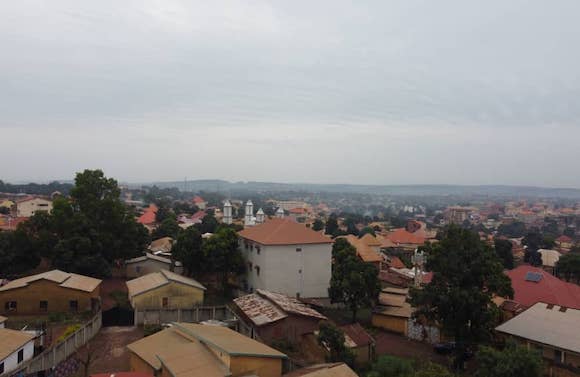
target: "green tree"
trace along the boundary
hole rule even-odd
[[[505,269],[514,269],[514,261],[512,249],[513,247],[512,243],[508,240],[502,239],[495,239],[494,244],[494,248],[497,255],[502,262]]]
[[[506,345],[505,349],[501,351],[490,347],[481,347],[478,352],[477,358],[478,366],[476,373],[476,377],[518,377],[522,376],[529,377],[541,377],[543,374],[543,368],[542,359],[540,353],[534,350],[529,350],[525,347],[519,346],[511,342]]]
[[[433,272],[432,282],[421,289],[412,289],[411,294],[411,303],[418,308],[417,314],[439,323],[445,333],[452,336],[458,344],[456,355],[456,367],[462,367],[465,344],[489,339],[496,323],[498,311],[491,299],[494,294],[504,297],[513,297],[513,291],[509,278],[503,274],[503,267],[500,260],[490,246],[480,240],[476,233],[452,225],[444,229],[441,241],[426,247],[427,253],[426,269]]]
[[[429,363],[414,373],[414,377],[453,377],[453,374],[449,370],[442,366],[438,364],[433,363]]]
[[[352,313],[352,322],[356,321],[358,310],[363,307],[368,307],[372,305],[378,297],[381,288],[376,267],[371,264],[363,262],[356,254],[356,249],[344,239],[338,239],[333,248],[333,256],[334,262],[332,268],[332,273],[329,290],[329,296],[332,302],[340,302],[345,304]]]
[[[556,270],[558,275],[564,278],[567,282],[574,281],[580,283],[580,253],[569,253],[560,257],[556,265]]]
[[[188,276],[193,276],[198,275],[204,271],[207,265],[207,259],[202,249],[202,240],[201,233],[194,227],[189,227],[178,235],[176,242],[172,250],[172,259],[179,261],[183,264],[185,271]]]
[[[37,266],[40,262],[40,256],[39,251],[34,248],[34,244],[29,241],[25,233],[19,228],[13,232],[0,232],[0,270],[3,278],[10,278],[15,277]]]
[[[338,234],[339,230],[339,226],[338,224],[337,217],[335,214],[331,214],[328,219],[326,223],[326,226],[325,233],[334,237]]]
[[[213,235],[203,243],[202,249],[205,257],[207,258],[207,270],[205,271],[216,273],[220,282],[222,290],[225,294],[229,294],[229,278],[233,275],[241,275],[245,270],[245,263],[241,252],[238,246],[238,240],[236,232],[232,228],[226,227],[219,227]]]
[[[375,236],[376,236],[375,231],[374,229],[368,226],[365,226],[359,233],[359,238],[363,237],[367,233],[372,235]]]
[[[157,228],[153,231],[152,236],[153,239],[157,239],[165,237],[170,237],[176,239],[179,234],[181,230],[178,223],[175,219],[171,217],[166,217]]]
[[[53,266],[71,272],[75,272],[98,277],[108,276],[111,271],[110,267],[113,262],[140,255],[149,241],[149,236],[146,229],[135,221],[134,213],[122,203],[119,197],[120,191],[115,180],[104,176],[101,170],[86,170],[76,175],[75,185],[70,191],[70,198],[59,197],[53,201],[53,209],[50,215],[36,215],[22,228],[30,245],[37,251],[51,260]]]
[[[353,367],[355,357],[354,353],[345,345],[345,337],[343,332],[337,327],[331,323],[327,322],[321,322],[319,326],[319,331],[317,338],[318,343],[327,349],[329,353],[327,358],[327,362],[344,362]]]
[[[207,214],[207,215],[203,217],[201,224],[196,225],[201,233],[203,234],[208,233],[214,233],[218,227],[219,225],[218,221],[217,220],[213,215],[214,214]]]
[[[319,219],[315,219],[312,226],[312,230],[316,231],[320,231],[324,229],[325,225],[323,221]]]
[[[381,355],[372,366],[370,371],[367,375],[367,377],[414,377],[414,367],[412,361],[389,355]]]

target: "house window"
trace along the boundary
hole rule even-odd
[[[257,246],[256,247],[257,254],[260,254],[261,249],[259,248],[261,247]]]
[[[296,252],[302,252],[302,248],[296,248]]]
[[[73,300],[69,301],[69,311],[73,312],[77,312],[78,310],[78,301],[76,300]]]
[[[5,369],[4,366],[4,362],[3,362],[1,363],[0,364],[0,375],[4,373]]]
[[[254,267],[256,268],[256,273],[258,277],[260,274],[260,267],[258,266]]]
[[[48,301],[40,301],[39,308],[40,312],[47,312],[48,310]]]
[[[17,360],[18,363],[21,363],[23,361],[24,357],[24,350],[22,349],[18,351]]]
[[[9,301],[5,303],[5,310],[8,311],[13,311],[13,312],[17,310],[17,302],[15,301]]]
[[[141,273],[141,266],[137,266],[135,267],[136,273]]]
[[[558,363],[560,363],[564,361],[562,357],[562,351],[560,350],[554,350],[554,361]]]
[[[163,308],[167,308],[168,306],[168,297],[163,297],[162,300],[162,306]]]

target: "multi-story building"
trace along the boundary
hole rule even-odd
[[[262,224],[247,228],[239,232],[240,244],[248,265],[248,271],[246,279],[247,290],[251,292],[256,289],[261,289],[280,293],[290,296],[313,297],[328,297],[328,291],[331,275],[332,253],[332,240],[318,232],[313,231],[304,225],[283,218],[273,218]]]

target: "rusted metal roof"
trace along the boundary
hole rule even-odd
[[[291,297],[285,295],[264,290],[258,289],[257,293],[264,297],[273,302],[284,311],[288,313],[291,313],[300,315],[313,317],[325,320],[328,319],[317,311],[309,307],[295,298]]]
[[[260,326],[278,321],[284,318],[288,317],[288,313],[317,318],[318,319],[327,319],[323,315],[294,298],[285,295],[258,289],[255,293],[247,295],[234,299],[234,302],[240,309],[255,325]]]
[[[234,299],[234,302],[239,308],[255,325],[260,326],[280,320],[288,316],[279,308],[266,299],[257,294],[253,294],[250,294]]]

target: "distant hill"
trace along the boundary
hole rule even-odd
[[[547,188],[527,186],[489,185],[367,185],[341,184],[310,184],[262,182],[251,181],[247,182],[231,182],[223,180],[194,180],[185,182],[155,182],[150,184],[163,188],[176,187],[183,191],[201,191],[224,192],[240,191],[269,192],[286,192],[290,191],[305,192],[359,193],[400,196],[475,196],[537,198],[549,198],[580,199],[580,189],[558,188]]]

